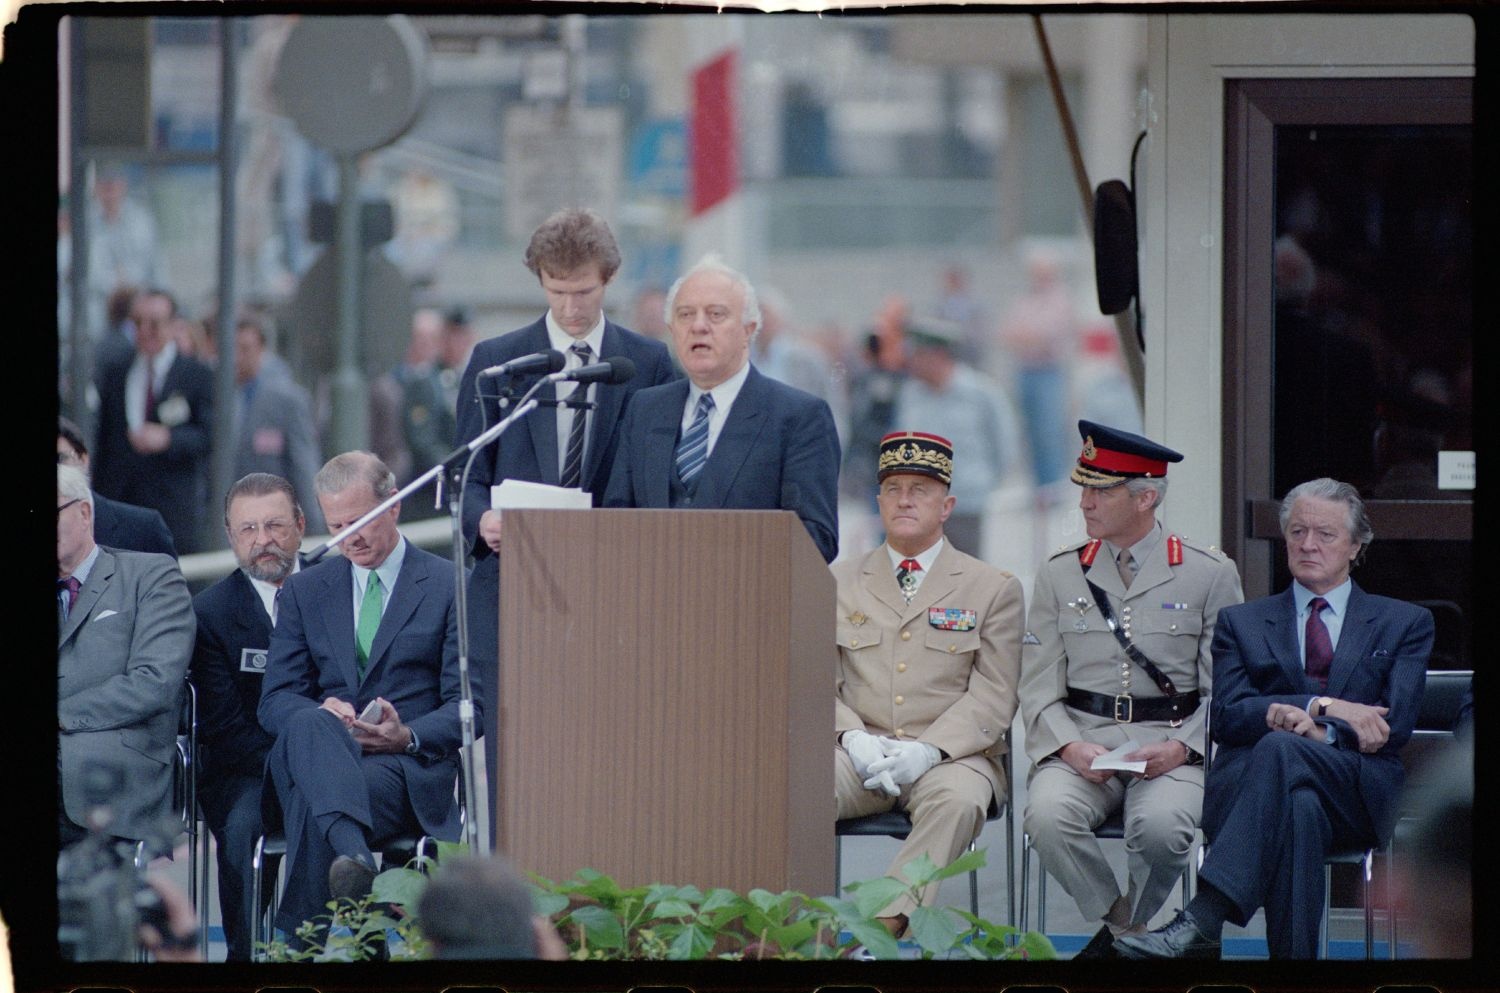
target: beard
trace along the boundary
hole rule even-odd
[[[269,545],[252,554],[250,560],[242,563],[242,567],[251,578],[265,582],[279,584],[291,574],[296,562],[296,552],[282,549],[274,545]]]

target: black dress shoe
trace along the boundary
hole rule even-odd
[[[1191,914],[1183,909],[1163,927],[1143,934],[1123,936],[1115,940],[1114,948],[1120,957],[1128,959],[1181,958],[1218,960],[1221,954],[1221,941],[1204,935]]]
[[[1074,955],[1074,960],[1107,959],[1116,959],[1120,957],[1114,947],[1114,937],[1108,925],[1104,925],[1079,952]]]
[[[329,887],[331,896],[336,899],[357,902],[370,894],[376,873],[373,867],[361,859],[345,855],[338,855],[330,865],[329,874]]]

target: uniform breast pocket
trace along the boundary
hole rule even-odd
[[[938,653],[945,657],[971,657],[980,648],[980,639],[978,630],[961,631],[930,629],[926,633],[925,645],[928,651]]]
[[[1137,637],[1147,636],[1184,637],[1196,640],[1202,632],[1203,618],[1201,609],[1165,605],[1158,607],[1152,607],[1133,610],[1130,622],[1133,635]]]
[[[846,683],[853,685],[869,685],[882,678],[881,654],[877,649],[881,641],[881,631],[870,625],[856,625],[840,620],[836,633],[836,641],[841,650],[839,654],[839,671]]]

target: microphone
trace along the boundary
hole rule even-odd
[[[566,360],[562,352],[555,350],[548,350],[508,361],[502,364],[485,368],[478,374],[482,376],[510,374],[556,373],[564,367]]]
[[[584,384],[599,382],[607,384],[622,384],[634,378],[637,371],[634,361],[624,357],[612,356],[600,362],[582,366],[570,371],[556,373],[547,377],[548,381],[555,382],[569,381]]]

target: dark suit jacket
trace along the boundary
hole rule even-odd
[[[582,487],[593,494],[594,504],[600,507],[616,456],[622,418],[638,391],[677,379],[667,346],[607,320],[599,360],[617,356],[630,359],[636,365],[636,377],[624,384],[596,386],[585,463],[582,468]],[[560,457],[553,408],[539,407],[476,455],[464,497],[464,531],[477,558],[490,554],[488,546],[478,537],[478,520],[490,506],[490,487],[508,479],[558,485]],[[474,350],[458,391],[458,445],[465,444],[506,415],[492,398],[502,390],[513,389],[517,400],[535,383],[535,376],[477,378],[482,369],[551,348],[544,316],[525,328],[481,342]],[[556,399],[555,388],[549,384],[537,392],[538,399]],[[482,387],[485,398],[481,402],[477,387]]]
[[[1317,718],[1318,722],[1335,725],[1337,747],[1359,754],[1358,793],[1378,839],[1383,843],[1393,830],[1404,773],[1398,754],[1410,737],[1421,703],[1427,663],[1433,641],[1434,623],[1429,610],[1399,600],[1367,594],[1354,583],[1325,690],[1306,676],[1299,654],[1292,590],[1220,610],[1213,645],[1214,671],[1211,713],[1213,739],[1218,745],[1206,785],[1203,824],[1207,836],[1214,836],[1236,794],[1254,743],[1270,731],[1264,718],[1270,705],[1277,702],[1303,707],[1316,695],[1390,708],[1385,718],[1391,730],[1387,743],[1374,754],[1358,753],[1354,731],[1337,718]]]
[[[198,695],[199,741],[202,756],[200,774],[211,777],[232,773],[260,776],[274,738],[261,727],[256,718],[270,645],[272,625],[258,594],[242,569],[237,569],[193,599],[198,631],[190,673]]]
[[[113,550],[103,547],[59,634],[57,658],[59,742],[59,772],[65,811],[74,824],[85,825],[88,807],[84,789],[84,772],[90,763],[102,762],[122,767],[126,777],[124,789],[110,799],[115,819],[108,831],[118,837],[143,838],[152,835],[156,822],[170,812],[173,759],[185,676],[194,641],[193,613],[187,587],[175,561],[163,555]]]
[[[825,560],[832,562],[838,550],[837,491],[840,448],[831,412],[825,401],[762,375],[752,366],[698,479],[693,507],[713,509],[786,509],[798,514]],[[687,379],[640,392],[628,410],[604,503],[608,507],[669,508],[669,489],[676,445],[690,388]]]
[[[116,549],[163,554],[176,558],[177,554],[171,533],[159,511],[108,499],[101,494],[94,492],[94,534],[97,544]]]
[[[100,370],[97,386],[100,400],[96,441],[92,457],[92,473],[95,489],[110,498],[158,510],[171,531],[177,549],[185,553],[198,549],[197,527],[206,489],[206,467],[209,456],[212,419],[213,375],[209,368],[195,359],[179,354],[173,361],[159,389],[158,417],[175,407],[185,406],[185,419],[171,425],[170,446],[163,452],[146,455],[137,453],[129,444],[125,405],[125,387],[130,361]]]
[[[462,735],[459,716],[460,685],[453,569],[449,562],[407,543],[404,561],[373,642],[363,682],[357,676],[351,564],[345,557],[331,558],[291,576],[283,586],[258,712],[259,723],[273,736],[278,735],[291,714],[334,696],[352,703],[357,713],[378,696],[388,700],[421,742],[417,756],[399,755],[413,809],[425,833],[454,838],[459,827],[454,792]],[[482,687],[471,683],[477,709],[484,698]]]

